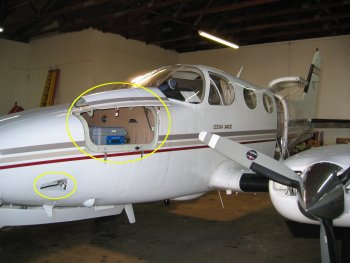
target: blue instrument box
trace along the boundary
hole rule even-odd
[[[117,145],[126,144],[126,140],[125,136],[121,135],[119,136],[107,136],[107,143],[105,144],[110,145]]]
[[[117,145],[126,144],[126,132],[125,128],[119,127],[90,127],[89,131],[90,133],[90,137],[93,143],[97,145]]]

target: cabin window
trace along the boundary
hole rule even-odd
[[[202,74],[198,69],[189,67],[179,66],[174,67],[166,68],[160,70],[159,73],[155,72],[151,77],[141,84],[146,87],[156,87],[160,89],[164,94],[167,98],[185,102],[190,103],[196,104],[202,102],[204,95],[204,82]]]
[[[209,100],[208,100],[210,105],[222,105],[222,98],[221,98],[217,87],[213,81],[211,81],[210,84]]]
[[[152,107],[147,107],[139,106],[137,107],[129,107],[106,109],[97,109],[82,113],[78,117],[83,123],[85,135],[85,141],[88,148],[93,151],[100,152],[131,150],[140,150],[152,148],[156,141],[156,110]]]
[[[246,88],[244,88],[244,98],[247,105],[250,109],[252,109],[256,108],[257,102],[256,94],[254,90]]]
[[[267,94],[263,94],[263,101],[264,107],[266,111],[266,112],[271,113],[274,111],[274,107],[272,98],[268,95]]]
[[[235,96],[234,89],[231,83],[222,77],[212,73],[209,73],[211,79],[210,84],[209,100],[209,104],[214,105],[230,105],[234,102]]]

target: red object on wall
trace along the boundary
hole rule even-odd
[[[20,106],[19,107],[16,101],[15,104],[8,113],[9,114],[18,112],[23,111],[25,110]]]

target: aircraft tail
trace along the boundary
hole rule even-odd
[[[312,63],[310,67],[307,79],[307,83],[304,89],[303,98],[301,102],[299,104],[298,108],[302,107],[301,108],[304,112],[305,118],[311,120],[309,119],[315,118],[316,112],[316,106],[318,92],[319,88],[321,69],[321,62],[320,55],[318,50],[317,49],[314,55]]]

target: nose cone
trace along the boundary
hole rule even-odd
[[[342,183],[339,180],[337,174],[342,168],[336,164],[330,163],[317,163],[310,167],[308,171],[305,174],[303,179],[304,183],[303,202],[304,202],[303,206],[306,212],[318,218],[327,219],[333,219],[341,215],[344,210],[344,191]]]
[[[24,154],[24,150],[31,149],[30,147],[36,147],[39,145],[46,145],[65,142],[69,141],[65,127],[65,122],[68,105],[57,106],[31,110],[0,117],[0,157],[11,154]],[[71,129],[75,131],[75,126]]]

